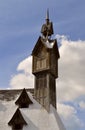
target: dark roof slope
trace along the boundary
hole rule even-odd
[[[48,40],[41,37],[41,35],[38,39],[37,43],[36,43],[32,52],[32,55],[35,55],[39,52],[40,48],[40,47],[44,46],[46,49],[55,51],[55,53],[58,59],[60,57],[58,48],[57,41],[55,38],[54,40],[48,39]]]
[[[33,103],[29,97],[27,93],[25,88],[24,88],[21,93],[19,97],[15,103],[17,105],[19,105],[19,107],[24,108],[29,106],[29,104],[33,104]]]
[[[19,109],[20,108],[18,108],[11,119],[8,123],[8,125],[12,126],[18,124],[27,125],[27,124],[22,115]]]

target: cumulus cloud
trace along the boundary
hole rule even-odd
[[[85,102],[84,101],[80,101],[82,102],[79,102],[79,105],[81,109],[85,110]]]
[[[14,89],[27,88],[33,88],[34,86],[33,78],[34,80],[32,73],[32,57],[31,56],[27,58],[20,62],[17,68],[18,74],[13,76],[10,82],[10,86]]]
[[[11,79],[10,86],[11,84],[12,88],[16,89],[25,88],[33,88],[34,84],[33,86],[33,77],[29,75],[26,75],[21,73],[16,75]]]
[[[29,57],[20,62],[17,68],[17,71],[23,71],[26,75],[30,74],[28,75],[32,75],[32,57],[30,55]]]
[[[82,95],[85,95],[85,79],[84,81],[85,73],[85,41],[77,40],[79,41],[72,41],[67,39],[67,37],[63,36],[60,37],[59,35],[57,36],[60,41],[61,41],[61,45],[59,49],[60,53],[59,66],[59,77],[57,81],[58,94],[59,100],[66,101],[72,101],[78,97]]]
[[[61,104],[63,103],[58,103],[57,108],[58,106],[58,113],[63,116],[66,121],[68,118],[71,118],[69,117],[76,114],[76,112],[75,108],[69,105]]]
[[[80,130],[80,127],[81,129],[84,125],[81,120],[77,117],[77,112],[75,108],[69,105],[65,105],[65,104],[58,103],[58,110],[57,108],[59,115],[60,113],[61,118],[66,126],[67,129],[70,130],[76,130],[74,129]]]

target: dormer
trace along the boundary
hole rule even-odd
[[[16,101],[15,104],[19,106],[19,108],[28,108],[30,104],[34,104],[33,103],[27,93],[25,88],[24,88],[21,93],[19,97]]]
[[[11,119],[8,123],[8,125],[12,127],[12,130],[22,130],[24,125],[28,125],[27,124],[22,115],[19,109],[20,108],[18,108]]]

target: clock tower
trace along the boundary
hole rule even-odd
[[[53,31],[53,25],[51,21],[50,23],[49,16],[49,12],[47,9],[46,20],[45,24],[42,25],[41,32],[41,36],[39,36],[38,41],[36,43],[34,48],[32,52],[32,73],[34,74],[35,78],[34,94],[34,98],[49,112],[50,108],[50,104],[54,106],[56,109],[56,78],[58,78],[58,60],[60,56],[59,55],[58,47],[57,42],[57,40],[56,39],[52,39],[51,37],[54,32]]]

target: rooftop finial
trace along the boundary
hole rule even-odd
[[[51,21],[50,23],[49,16],[49,9],[47,9],[46,16],[46,20],[45,18],[46,22],[46,23],[42,25],[41,32],[44,37],[47,38],[49,37],[50,39],[49,35],[50,37],[53,33],[53,26]]]
[[[46,18],[46,20],[49,20],[49,9],[47,9]]]

